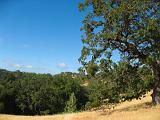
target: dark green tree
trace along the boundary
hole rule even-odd
[[[123,102],[127,100],[129,101],[133,99],[133,98],[140,99],[145,93],[151,89],[150,82],[153,80],[152,75],[149,69],[144,66],[140,68],[134,67],[127,63],[128,62],[122,62],[122,61],[118,63],[111,66],[113,67],[107,70],[106,71],[107,65],[104,72],[104,70],[101,70],[101,72],[97,73],[95,77],[90,79],[92,82],[90,83],[88,87],[89,91],[89,100],[86,106],[86,109],[89,109],[95,107],[100,107],[104,105],[107,107],[110,107],[116,104],[117,103]]]
[[[74,93],[71,93],[71,94],[68,101],[66,103],[65,112],[67,112],[71,113],[76,111],[77,110],[76,103],[77,101]]]
[[[153,91],[152,96],[152,102],[155,106],[160,103],[158,96],[157,88],[160,86],[160,0],[151,0],[153,1],[147,0],[84,0],[84,2],[79,4],[80,11],[86,10],[89,13],[85,17],[83,23],[84,25],[81,30],[83,30],[84,34],[82,39],[83,45],[82,53],[80,59],[81,63],[85,66],[90,62],[98,64],[105,61],[108,65],[112,57],[113,52],[117,50],[120,54],[122,59],[125,59],[129,63],[135,66],[140,66],[144,65],[149,66],[153,73],[154,79],[152,83],[152,87]]]

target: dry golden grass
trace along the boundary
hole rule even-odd
[[[151,102],[151,98],[149,94],[146,97],[141,100],[134,100],[130,102],[125,102],[116,106],[115,109],[109,110],[105,109],[104,111],[100,110],[99,111],[85,112],[69,114],[56,115],[50,116],[24,116],[6,115],[0,115],[0,120],[160,120],[160,106],[152,107],[150,103]]]

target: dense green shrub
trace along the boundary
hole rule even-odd
[[[77,109],[76,101],[77,103],[77,101],[74,93],[72,93],[69,98],[70,99],[66,102],[65,111],[66,112],[67,112],[71,113],[76,111]]]

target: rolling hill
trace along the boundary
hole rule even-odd
[[[67,114],[63,114],[48,116],[25,116],[7,115],[0,115],[0,120],[160,120],[160,106],[156,106],[156,107],[151,106],[151,100],[150,93],[146,95],[146,97],[140,100],[134,100],[130,102],[125,102],[118,105],[113,109],[110,110],[106,109],[102,110],[90,111],[75,113]]]

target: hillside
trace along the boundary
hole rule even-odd
[[[160,106],[154,107],[152,107],[150,103],[151,99],[150,95],[149,93],[146,97],[141,100],[134,100],[130,102],[125,102],[116,106],[115,109],[109,110],[103,110],[87,112],[75,113],[71,114],[67,114],[48,116],[24,116],[6,115],[0,115],[0,120],[160,120]]]

